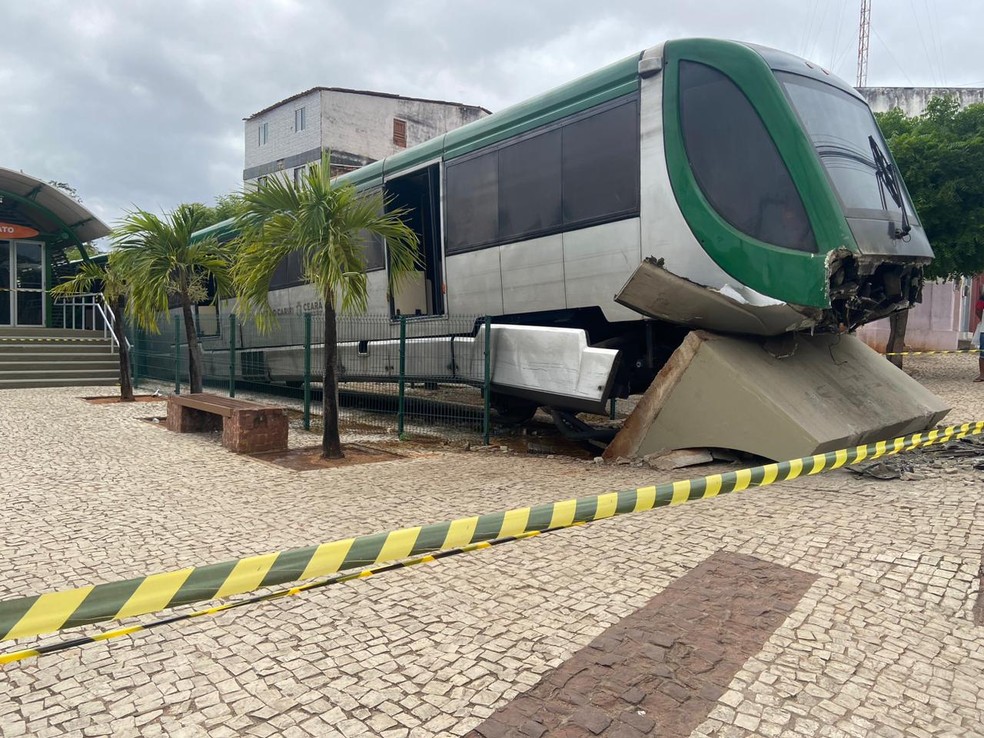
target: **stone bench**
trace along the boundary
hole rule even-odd
[[[287,450],[288,420],[284,408],[205,393],[193,393],[185,395],[169,395],[166,427],[170,430],[182,433],[222,430],[222,445],[237,453],[250,453]]]

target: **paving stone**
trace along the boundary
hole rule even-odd
[[[283,735],[296,728],[310,735],[320,716],[324,735],[462,736],[481,722],[481,715],[536,685],[606,629],[630,615],[717,550],[732,551],[821,577],[773,635],[726,684],[689,694],[689,699],[736,701],[723,723],[713,708],[694,735],[745,736],[755,718],[758,734],[823,735],[980,735],[984,650],[973,618],[984,539],[984,507],[979,502],[980,474],[967,462],[953,462],[951,473],[913,455],[923,480],[880,482],[838,471],[737,495],[606,521],[360,581],[23,662],[0,676],[0,719],[3,735],[201,735],[229,730],[242,735]],[[400,527],[677,479],[657,471],[556,458],[460,453],[404,444],[399,461],[299,474],[229,453],[211,437],[171,434],[138,419],[155,413],[154,405],[87,405],[77,396],[114,390],[0,390],[0,560],[5,562],[0,599],[166,571]],[[954,356],[907,360],[907,370],[955,406],[948,423],[984,419],[984,399]],[[677,657],[669,640],[654,644],[665,679]],[[693,674],[715,674],[716,660],[709,657],[691,662]],[[629,736],[634,728],[615,720],[601,734]],[[292,428],[291,446],[311,445],[317,438]],[[626,684],[612,695],[624,711],[634,685]],[[56,636],[4,644],[14,649],[57,640]],[[396,724],[375,729],[370,721],[381,712]],[[699,474],[734,470],[719,462]],[[652,630],[673,635],[663,622],[653,621]]]

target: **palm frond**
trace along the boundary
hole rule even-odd
[[[185,289],[200,278],[209,277],[214,278],[220,294],[230,294],[232,290],[230,271],[231,254],[228,247],[220,245],[214,238],[192,241],[192,235],[207,225],[208,210],[200,204],[184,204],[161,217],[140,209],[128,212],[113,231],[112,239],[116,248],[111,259],[130,284],[128,295],[131,314],[143,328],[157,332],[157,317],[168,310],[169,295]]]
[[[330,156],[325,152],[320,163],[310,167],[298,184],[288,177],[273,176],[242,197],[243,207],[235,223],[240,233],[233,282],[240,304],[261,323],[268,324],[271,314],[267,298],[273,273],[287,255],[298,253],[304,277],[323,295],[334,295],[343,311],[363,311],[367,308],[366,243],[368,234],[376,234],[386,239],[390,252],[391,276],[396,278],[412,270],[419,261],[416,236],[402,221],[403,212],[386,213],[382,197],[358,192],[353,185],[334,182],[330,176]]]
[[[55,296],[73,296],[92,292],[97,285],[102,285],[107,279],[106,269],[103,265],[90,262],[83,262],[76,273],[72,278],[62,282],[50,289],[50,293]]]

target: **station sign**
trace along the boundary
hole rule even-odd
[[[0,239],[23,239],[35,237],[39,235],[39,231],[29,227],[0,221]]]

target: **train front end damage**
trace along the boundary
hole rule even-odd
[[[662,116],[666,172],[688,233],[674,228],[670,217],[651,221],[650,251],[614,299],[661,325],[679,324],[691,329],[666,359],[605,455],[637,457],[663,450],[700,446],[732,448],[780,461],[920,430],[939,422],[950,408],[850,333],[860,326],[914,306],[921,298],[925,269],[934,255],[871,110],[857,92],[819,67],[797,57],[752,45],[698,39],[668,42],[662,50]],[[673,245],[689,241],[694,247],[686,251]]]
[[[905,259],[889,260],[882,257],[860,256],[844,250],[829,253],[828,264],[830,308],[822,312],[815,328],[823,332],[850,332],[865,324],[888,316],[894,312],[907,309],[921,302],[924,280],[922,260],[914,261]]]

